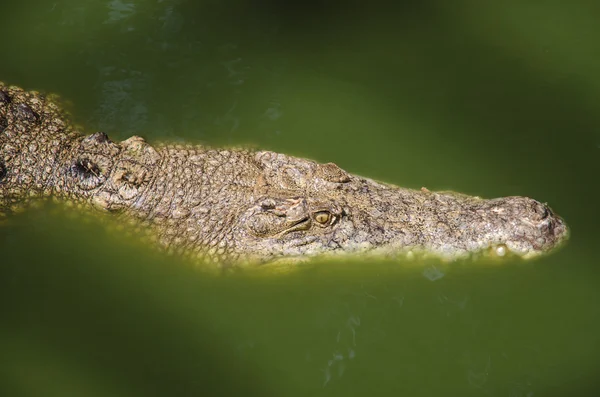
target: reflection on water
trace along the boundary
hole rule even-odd
[[[99,130],[114,130],[116,125],[145,126],[148,121],[148,108],[145,104],[144,95],[133,95],[147,84],[147,80],[140,71],[117,70],[115,67],[103,67],[101,71],[104,81],[100,89],[102,96],[100,100],[92,122],[97,125]]]
[[[71,0],[49,4],[11,3],[0,6],[0,41],[5,55],[0,64],[0,80],[30,88],[60,92],[77,120],[91,130],[102,130],[120,140],[137,133],[153,141],[189,141],[220,145],[247,144],[339,164],[351,172],[414,188],[451,189],[482,196],[527,195],[546,201],[567,219],[574,232],[571,242],[555,254],[527,263],[517,261],[436,263],[368,261],[311,262],[288,274],[243,272],[219,275],[204,273],[175,258],[152,252],[118,231],[76,214],[56,214],[44,208],[21,213],[0,226],[0,289],[3,318],[0,330],[0,395],[19,396],[78,395],[197,395],[216,390],[225,395],[325,395],[498,396],[585,395],[597,385],[600,321],[596,243],[597,183],[597,138],[600,122],[596,109],[600,66],[594,52],[599,27],[592,18],[567,5],[532,6],[516,0],[502,3],[501,10],[493,4],[459,2],[450,7],[435,2],[401,3],[396,10],[367,6],[290,3],[289,9],[274,3],[261,8],[242,0],[227,3],[166,0],[152,2]],[[556,37],[557,19],[564,35]]]
[[[125,3],[120,0],[115,0],[108,2],[109,11],[108,16],[104,23],[114,23],[124,19],[127,19],[135,14],[135,3]]]
[[[426,267],[423,271],[423,273],[424,277],[425,277],[431,281],[435,281],[440,279],[444,277],[444,273],[439,269],[435,266],[433,265],[429,267]]]

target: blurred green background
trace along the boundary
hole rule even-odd
[[[600,5],[584,0],[567,2],[550,0],[369,2],[349,1],[226,1],[42,0],[0,4],[0,80],[29,89],[59,93],[86,131],[103,130],[117,140],[139,133],[152,141],[187,141],[217,145],[252,145],[326,162],[331,160],[351,172],[411,188],[448,189],[485,197],[524,195],[548,202],[569,224],[573,233],[568,245],[554,255],[530,262],[458,262],[449,266],[433,263],[353,261],[309,264],[287,275],[242,272],[226,275],[205,274],[95,223],[42,208],[14,217],[0,229],[0,396],[170,396],[225,395],[264,396],[592,396],[600,393],[600,301],[598,184],[600,167]]]

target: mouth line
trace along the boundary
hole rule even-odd
[[[306,217],[299,220],[295,221],[286,229],[280,232],[277,236],[277,238],[280,238],[291,232],[302,230],[307,230],[310,228],[311,222],[310,218]]]

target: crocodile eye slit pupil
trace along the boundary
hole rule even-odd
[[[330,219],[330,213],[329,213],[325,211],[322,211],[315,214],[315,219],[318,223],[322,224],[326,224]]]

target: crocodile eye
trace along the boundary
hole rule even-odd
[[[327,211],[322,211],[315,213],[314,217],[315,221],[321,224],[325,224],[328,223],[331,217],[331,214]]]

